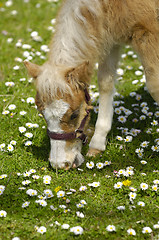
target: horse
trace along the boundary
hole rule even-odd
[[[95,63],[99,62],[98,74],[99,96],[99,111],[94,133],[89,144],[88,156],[94,156],[105,151],[107,135],[111,129],[113,113],[113,104],[114,86],[116,74],[116,70],[120,55],[120,49],[125,44],[131,45],[138,55],[144,68],[146,78],[146,82],[149,92],[156,102],[159,103],[159,29],[158,14],[159,0],[92,0],[65,0],[62,4],[57,19],[56,30],[50,45],[50,50],[47,61],[41,66],[25,61],[25,65],[29,73],[35,80],[36,92],[36,104],[38,109],[43,115],[47,124],[47,132],[50,139],[50,144],[51,148],[49,158],[50,163],[53,168],[66,169],[75,168],[79,166],[84,162],[84,158],[81,153],[82,143],[86,141],[86,130],[88,125],[91,106],[88,90]]]

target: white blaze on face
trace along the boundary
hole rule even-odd
[[[69,108],[69,104],[65,102],[62,100],[56,100],[46,108],[45,109],[43,112],[45,118],[48,126],[49,131],[58,133],[62,133],[63,131],[60,127],[60,121]],[[64,167],[64,163],[66,160],[66,156],[65,149],[66,141],[64,140],[56,140],[50,139],[51,148],[50,155],[50,159],[49,159],[52,166],[53,167],[63,168]]]

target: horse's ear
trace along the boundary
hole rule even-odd
[[[24,61],[24,64],[27,69],[29,76],[30,74],[33,78],[37,78],[41,72],[41,67],[35,64],[28,61]]]
[[[71,69],[67,71],[66,75],[65,75],[68,81],[75,81],[83,83],[88,83],[89,79],[90,72],[89,71],[89,61],[85,61],[85,62],[76,67]]]

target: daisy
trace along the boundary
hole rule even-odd
[[[76,211],[77,217],[84,218],[84,214],[81,212],[77,211],[77,213]]]
[[[135,151],[135,153],[140,154],[138,153],[143,153],[144,151],[145,150],[141,148],[137,148]]]
[[[28,185],[32,182],[30,180],[26,180],[21,183],[24,185]]]
[[[31,45],[27,44],[23,44],[22,47],[24,49],[31,49]]]
[[[122,211],[125,210],[125,206],[118,206],[117,209]]]
[[[129,56],[131,56],[135,53],[132,51],[128,51],[127,54]]]
[[[137,154],[139,158],[142,158],[143,157],[143,153],[141,152]]]
[[[120,101],[114,101],[113,104],[114,107],[116,107],[120,105]],[[119,108],[119,110],[120,110],[120,109]]]
[[[127,230],[127,233],[132,236],[135,236],[136,234],[135,230],[131,228]]]
[[[32,178],[36,180],[40,178],[40,176],[36,175],[32,175]]]
[[[23,116],[28,112],[25,111],[20,111],[20,115]]]
[[[72,232],[76,235],[81,235],[83,232],[83,228],[79,226],[75,226],[77,227],[72,227],[70,230],[70,232]]]
[[[17,65],[12,68],[15,70],[19,70],[21,68]]]
[[[5,110],[1,113],[4,115],[6,115],[10,113],[8,110]]]
[[[14,140],[13,140],[9,143],[12,145],[16,145],[17,142]]]
[[[114,112],[119,115],[121,114],[121,110],[119,108],[115,108]]]
[[[133,192],[137,191],[138,190],[133,187],[129,187],[129,189]]]
[[[159,111],[156,111],[155,113],[155,117],[159,117]]]
[[[158,186],[157,185],[153,185],[152,188],[152,190],[157,191],[158,190]]]
[[[143,207],[145,206],[145,203],[141,201],[140,201],[136,204]]]
[[[148,147],[149,142],[147,141],[142,142],[140,145],[143,149],[144,148]]]
[[[124,123],[126,122],[126,117],[122,116],[119,116],[118,119],[119,122]]]
[[[32,141],[27,141],[23,144],[26,146],[31,146],[32,145]]]
[[[128,136],[123,140],[126,142],[131,142],[133,138],[132,136]]]
[[[157,179],[152,182],[155,184],[159,184],[159,180]]]
[[[0,149],[2,152],[5,147],[5,143],[1,144],[0,145]]]
[[[42,226],[38,228],[37,231],[39,233],[44,234],[46,232],[46,228],[43,226]]]
[[[141,162],[141,164],[146,165],[147,163],[148,162],[143,160],[139,162]]]
[[[11,152],[15,149],[14,148],[10,143],[7,147],[7,149],[10,153]]]
[[[79,189],[79,191],[84,191],[88,188],[85,186],[81,186]]]
[[[84,204],[80,203],[75,205],[77,206],[75,207],[79,208],[83,208],[84,206]]]
[[[65,192],[63,191],[58,191],[57,193],[57,197],[60,198],[65,196]]]
[[[116,231],[116,229],[114,225],[108,225],[106,228],[107,231],[111,232]]]
[[[136,96],[136,92],[131,92],[129,95],[132,97]]]
[[[4,191],[3,189],[0,189],[0,195],[2,195]]]
[[[120,141],[124,140],[123,139],[121,136],[116,136],[116,139]]]
[[[25,208],[29,206],[30,202],[26,202],[22,204],[22,208]]]
[[[121,182],[116,182],[118,183],[114,184],[114,188],[117,189],[123,188],[122,187],[123,183]]]
[[[11,110],[15,110],[16,109],[16,105],[12,104],[8,106],[8,109]]]
[[[6,211],[2,210],[0,210],[0,217],[6,217],[7,213]]]
[[[9,87],[12,87],[16,84],[13,82],[6,82],[5,85]]]
[[[144,73],[138,70],[136,71],[135,72],[136,77],[137,76],[140,76]]]
[[[26,125],[28,128],[32,128],[33,126],[33,124],[31,123],[26,123]]]
[[[7,0],[9,1],[6,1],[5,6],[8,7],[12,6],[13,2],[11,0]]]
[[[159,229],[159,224],[156,224],[154,225],[153,226],[154,229]]]
[[[19,129],[20,133],[24,133],[26,130],[26,128],[24,127],[19,127]]]
[[[39,200],[39,204],[44,207],[47,206],[47,202],[44,200]]]
[[[117,72],[117,75],[122,76],[124,74],[124,70],[120,68],[118,68],[116,72]]]
[[[51,181],[51,176],[47,175],[46,174],[43,178],[43,180],[46,180]]]
[[[147,106],[147,102],[143,102],[139,105],[142,107],[146,107]]]
[[[87,185],[94,187],[99,187],[100,186],[100,182],[94,182]]]
[[[51,190],[49,189],[45,190],[44,189],[44,193],[48,199],[49,198],[50,198],[54,196]]]
[[[155,126],[158,125],[158,121],[154,120],[153,121],[152,123],[151,121],[151,125]]]
[[[26,172],[24,173],[23,174],[24,177],[28,177],[32,174],[30,172]]]
[[[145,115],[141,115],[139,119],[141,120],[145,120],[146,118],[146,116]]]
[[[34,128],[38,128],[39,126],[39,125],[35,123],[36,124],[32,124],[33,129]]]
[[[33,134],[28,132],[23,135],[26,136],[28,138],[32,138],[33,136]]]
[[[111,165],[111,161],[105,161],[104,164],[104,166],[108,166]]]
[[[143,234],[147,233],[151,233],[152,231],[153,230],[149,227],[145,227],[142,229],[142,233],[145,233]]]
[[[61,225],[61,228],[64,229],[69,229],[70,227],[70,225],[68,224],[65,224]]]
[[[32,173],[36,173],[36,170],[34,169],[30,169],[29,171],[32,175]]]
[[[4,191],[5,190],[5,186],[1,185],[0,186],[0,190]]]
[[[37,191],[32,189],[28,189],[26,192],[26,194],[28,194],[30,196],[36,196],[37,195]]]
[[[44,179],[43,182],[44,184],[48,185],[52,182],[46,179]]]
[[[141,189],[144,190],[148,189],[148,184],[145,183],[141,183],[140,186]]]
[[[34,104],[35,103],[35,99],[32,97],[28,97],[30,98],[27,98],[26,102],[27,100],[27,103]]]
[[[155,151],[158,152],[159,152],[159,146],[155,145],[157,146],[153,146],[151,147],[152,151],[154,151],[155,153]]]
[[[98,169],[102,169],[104,165],[104,164],[100,162],[96,164],[96,166]]]
[[[87,168],[92,169],[94,167],[94,163],[91,161],[92,162],[87,162],[86,165]]]
[[[136,94],[138,95],[136,95],[136,100],[139,101],[142,99],[141,95]]]
[[[49,49],[47,45],[43,45],[40,47],[41,51],[45,52],[49,52]]]
[[[152,117],[153,115],[153,113],[152,112],[148,112],[147,115],[148,117]]]
[[[130,200],[135,199],[137,195],[136,193],[132,192],[130,192],[129,195]]]
[[[85,200],[81,200],[80,203],[83,203],[81,204],[86,205],[87,204]]]

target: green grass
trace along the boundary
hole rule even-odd
[[[16,0],[10,8],[5,6],[6,1],[0,0],[1,9],[0,34],[0,113],[1,120],[0,133],[0,144],[5,143],[5,148],[0,153],[0,176],[7,174],[6,178],[0,180],[0,185],[5,186],[5,190],[0,196],[0,210],[7,211],[7,217],[0,217],[0,240],[11,239],[18,236],[21,240],[36,239],[84,239],[108,239],[112,240],[133,239],[159,239],[159,230],[152,228],[159,220],[159,193],[152,190],[153,180],[159,179],[158,166],[159,154],[151,149],[158,137],[157,126],[151,126],[152,121],[157,119],[154,114],[158,109],[150,95],[144,89],[144,83],[132,84],[132,80],[140,80],[143,76],[136,76],[135,72],[141,64],[137,59],[126,53],[132,49],[124,48],[122,53],[126,54],[125,58],[121,59],[119,67],[124,70],[124,74],[116,87],[120,95],[115,97],[115,101],[124,101],[119,105],[133,111],[124,124],[120,123],[117,119],[119,115],[114,114],[112,129],[108,136],[107,150],[100,156],[93,159],[85,156],[88,149],[88,145],[84,147],[82,151],[85,157],[85,162],[80,168],[67,171],[60,170],[56,171],[50,167],[48,162],[49,148],[49,140],[46,134],[46,125],[44,119],[40,117],[34,105],[26,102],[27,97],[35,97],[34,84],[29,82],[29,78],[23,64],[15,61],[17,57],[24,59],[23,52],[28,51],[34,54],[39,50],[43,56],[47,55],[40,50],[41,45],[49,44],[52,34],[48,29],[51,24],[51,19],[55,18],[61,1],[55,3],[39,0],[30,1],[26,3],[22,0]],[[114,189],[114,184],[128,179],[124,176],[116,177],[114,172],[129,166],[134,167],[134,175],[128,178],[131,182],[131,186],[137,189],[137,196],[133,204],[129,199],[130,190],[128,186],[123,186],[119,190]],[[26,194],[27,189],[34,189],[38,191],[38,195],[42,195],[45,189],[51,189],[55,196],[47,200],[47,206],[43,207],[36,203],[37,196],[31,197]],[[28,122],[37,123],[39,128],[27,128],[27,132],[33,133],[32,145],[27,148],[24,144],[28,139],[17,130]],[[140,129],[141,133],[137,134],[130,143],[117,140],[117,136],[125,137],[119,127]],[[68,223],[70,227],[81,226],[84,230],[82,236],[76,236],[68,230],[63,229],[55,224],[55,220],[61,224]],[[139,119],[142,114],[140,104],[147,101],[149,111],[153,112],[152,118],[147,116],[144,121]],[[112,165],[99,169],[95,166],[92,170],[86,167],[86,163],[92,161],[96,163],[110,161]],[[60,186],[67,194],[72,188],[77,191],[71,195],[67,195],[63,198],[57,198],[55,189]],[[149,146],[144,149],[143,159],[139,158],[135,152],[143,141],[149,141]],[[31,177],[24,177],[23,173],[34,168],[40,177],[37,181]],[[32,31],[37,31],[42,38],[43,42],[35,42],[30,35]],[[18,40],[32,46],[30,50],[15,47]],[[9,104],[15,104],[17,108],[6,115],[1,114],[4,110],[8,110]],[[7,147],[12,139],[17,142],[12,152],[7,151]],[[35,226],[45,226],[47,230],[43,235],[37,232]],[[52,177],[50,185],[44,185],[43,178],[46,174]],[[45,60],[35,55],[32,61],[41,65]],[[76,206],[83,198],[88,204],[79,210]],[[139,101],[130,96],[130,92],[135,92],[143,97]],[[94,126],[97,114],[92,111],[90,126]],[[116,231],[111,233],[106,230],[107,225],[112,225],[116,226]],[[136,232],[136,236],[132,237],[127,234],[128,228],[133,228]],[[140,190],[140,184],[144,182],[150,185],[146,191]],[[153,230],[151,234],[143,234],[142,229],[147,226]],[[87,185],[94,182],[100,182],[100,186],[96,188]],[[76,214],[77,211],[84,212],[85,218],[79,218]],[[8,88],[4,83],[13,81],[16,85]],[[31,181],[29,185],[24,187],[21,182],[27,179]],[[22,204],[27,200],[31,204],[26,208],[22,208]],[[96,71],[92,79],[92,84],[97,84]],[[70,211],[65,212],[58,205],[65,205]],[[116,207],[125,205],[125,211],[119,211]],[[137,206],[138,201],[145,202],[145,207]],[[79,191],[80,186],[87,186],[86,191]],[[19,115],[22,110],[28,113],[23,116]],[[11,15],[12,10],[17,10],[17,15]],[[126,70],[128,65],[133,66],[133,70]],[[16,71],[12,68],[16,65],[21,67]],[[152,128],[151,135],[146,132],[148,128]],[[58,210],[50,210],[51,204]],[[146,165],[141,164],[141,160],[147,161]],[[8,44],[8,38],[13,38],[12,42]],[[133,122],[134,117],[138,119],[137,123]],[[36,3],[40,3],[40,8],[36,7]],[[25,187],[24,191],[18,188]],[[26,77],[25,81],[19,80]],[[131,106],[136,103],[139,106]],[[94,92],[99,90],[95,87]],[[18,177],[17,173],[23,174]],[[71,201],[66,203],[67,198]],[[96,101],[93,105],[97,105]],[[125,115],[122,111],[121,115]]]

